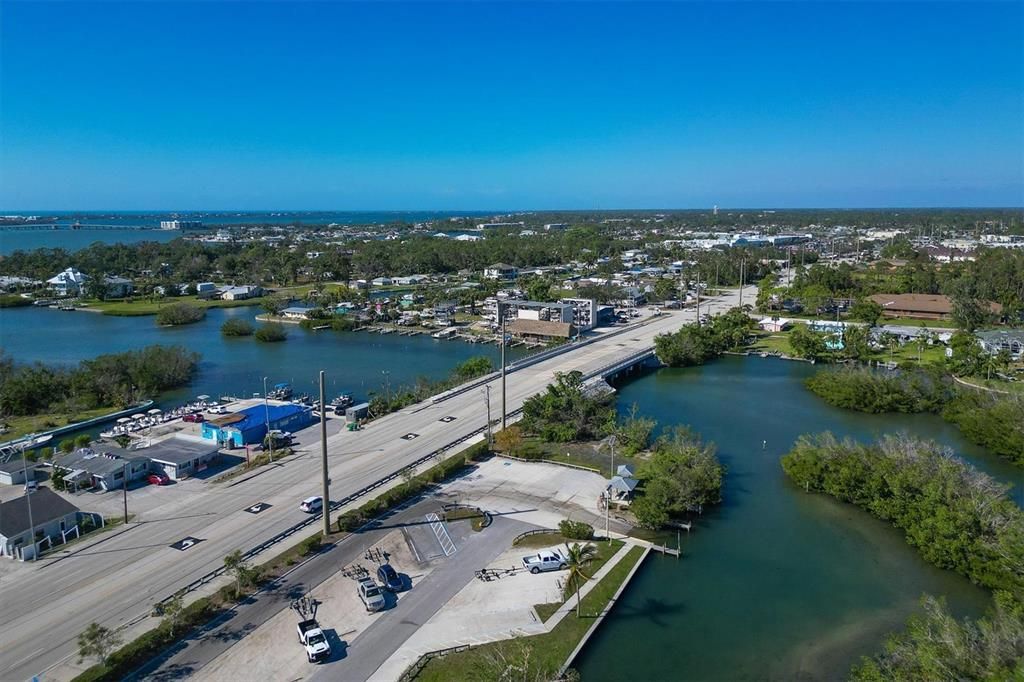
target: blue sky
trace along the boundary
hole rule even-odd
[[[1024,201],[1024,2],[638,3],[357,3],[231,2],[39,3],[4,0],[0,22],[0,204],[3,209],[478,209],[889,206],[1021,206]]]

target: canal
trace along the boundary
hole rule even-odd
[[[366,399],[370,391],[383,393],[387,384],[392,389],[413,383],[417,378],[444,379],[458,363],[475,356],[487,356],[498,366],[500,350],[496,345],[432,339],[429,335],[409,336],[371,334],[362,332],[306,331],[295,325],[287,325],[289,340],[278,343],[260,343],[252,337],[228,338],[221,335],[220,326],[229,318],[242,318],[259,325],[253,318],[262,312],[258,306],[210,310],[203,322],[177,327],[157,327],[153,317],[120,317],[80,311],[70,312],[31,307],[0,310],[0,348],[18,363],[41,362],[71,365],[103,354],[138,349],[152,344],[179,345],[201,354],[200,368],[190,387],[158,396],[161,406],[176,405],[199,394],[247,396],[263,390],[263,376],[269,383],[290,382],[298,393],[316,394],[319,369],[325,369],[328,395],[351,390],[357,399]],[[523,349],[508,349],[508,361],[524,356]]]
[[[727,471],[723,505],[706,513],[689,536],[684,531],[682,560],[651,556],[575,663],[585,680],[843,680],[854,662],[881,649],[886,633],[900,629],[923,593],[944,595],[956,614],[977,616],[989,602],[989,594],[958,575],[927,565],[896,530],[852,506],[798,490],[785,478],[778,461],[800,434],[826,430],[868,441],[885,432],[902,431],[946,443],[969,461],[1004,482],[1017,484],[1012,494],[1021,505],[1021,471],[963,440],[956,428],[931,415],[867,415],[833,408],[802,387],[802,380],[817,369],[807,364],[773,359],[727,357],[700,368],[658,370],[620,387],[619,410],[626,410],[633,403],[662,426],[689,425],[707,441],[714,442]]]

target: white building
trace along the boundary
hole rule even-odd
[[[488,279],[497,280],[514,280],[518,275],[518,267],[503,263],[496,263],[489,266],[484,269],[484,277]]]
[[[59,296],[75,296],[80,295],[85,284],[89,277],[82,273],[75,268],[70,267],[47,280],[47,283],[54,292]]]

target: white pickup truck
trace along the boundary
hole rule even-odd
[[[534,574],[544,571],[560,570],[566,568],[566,559],[558,550],[543,550],[536,554],[523,557],[522,559],[524,567]]]
[[[324,633],[315,619],[308,619],[298,623],[297,628],[299,642],[304,645],[309,663],[318,662],[329,659],[331,654],[330,645]]]

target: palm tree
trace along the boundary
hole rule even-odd
[[[567,584],[577,595],[577,617],[581,617],[581,598],[580,591],[584,583],[592,577],[585,573],[584,568],[597,558],[597,548],[591,542],[584,545],[575,542],[572,546],[566,544],[565,564],[568,571]]]

